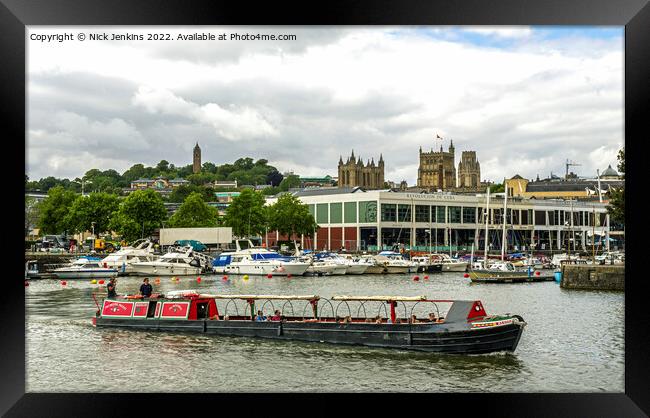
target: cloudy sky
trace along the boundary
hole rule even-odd
[[[229,163],[240,157],[265,158],[282,172],[290,170],[302,175],[335,175],[340,154],[345,160],[352,150],[365,160],[383,154],[386,164],[386,180],[416,182],[419,149],[438,148],[453,139],[458,161],[463,150],[476,150],[483,180],[498,180],[518,174],[528,178],[564,173],[567,158],[582,165],[570,169],[582,176],[594,176],[597,168],[616,167],[616,153],[623,145],[624,132],[623,27],[212,27],[54,27],[28,26],[28,112],[27,173],[32,180],[47,176],[74,179],[92,168],[124,170],[137,163],[153,165],[164,159],[176,165],[190,165],[193,145],[199,141],[204,162]],[[89,33],[142,34],[145,40],[117,41],[89,41]],[[296,40],[230,40],[231,33],[295,35]],[[177,35],[195,33],[226,34],[228,40],[200,41],[177,41]],[[74,40],[44,42],[30,38],[65,33],[73,34]],[[168,33],[173,41],[146,40],[149,33]],[[76,39],[80,32],[87,36],[83,42]]]

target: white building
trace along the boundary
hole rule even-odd
[[[484,250],[485,222],[484,214],[487,202],[486,194],[419,193],[395,192],[379,190],[365,191],[359,188],[336,189],[315,189],[299,191],[292,193],[309,207],[319,226],[313,237],[291,237],[302,241],[303,248],[320,250],[324,249],[337,250],[344,248],[349,251],[361,250],[374,251],[394,248],[396,244],[415,251],[470,250],[473,243],[475,251]],[[508,250],[520,251],[532,248],[536,250],[558,250],[564,248],[571,242],[571,250],[585,250],[594,229],[597,234],[606,234],[609,230],[609,219],[605,204],[596,202],[525,199],[508,197],[506,230]],[[500,250],[503,231],[503,215],[504,199],[502,194],[490,197],[489,241],[491,250]],[[277,240],[289,240],[271,231],[266,237],[267,245],[276,245]],[[267,204],[273,204],[277,198],[270,198]]]

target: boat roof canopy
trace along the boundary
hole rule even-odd
[[[282,300],[319,300],[321,296],[315,295],[245,295],[233,294],[235,295],[221,294],[218,295],[214,294],[199,294],[198,296],[201,298],[226,299],[232,299],[255,300],[259,299]]]
[[[348,296],[342,295],[340,296],[334,296],[331,298],[332,300],[351,301],[423,301],[428,299],[425,295],[408,297],[410,296]]]

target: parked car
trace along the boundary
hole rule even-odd
[[[201,241],[193,240],[178,240],[174,242],[174,245],[178,246],[182,246],[191,245],[194,251],[201,252],[203,252],[207,250],[207,246],[200,242]]]

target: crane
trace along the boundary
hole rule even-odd
[[[570,166],[581,166],[581,164],[573,162],[568,159],[567,159],[565,164],[566,166],[565,180],[567,180],[568,179],[569,169]]]

